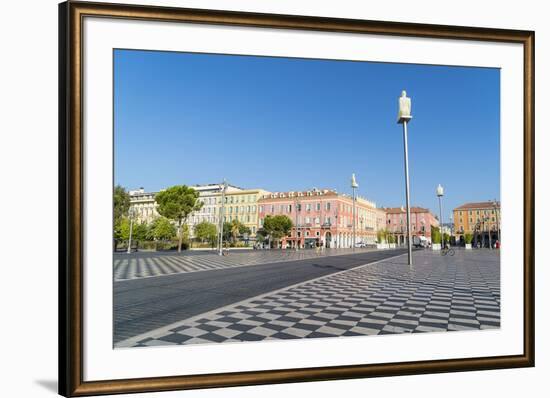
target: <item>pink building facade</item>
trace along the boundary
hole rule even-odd
[[[411,207],[411,228],[413,236],[424,236],[431,241],[431,226],[439,227],[439,222],[428,209],[419,207]],[[397,242],[400,244],[405,244],[406,240],[407,226],[406,209],[402,207],[400,208],[385,208],[386,218],[386,229],[397,238]]]
[[[259,228],[263,227],[263,221],[267,216],[284,215],[291,219],[294,226],[290,234],[282,239],[278,246],[282,248],[307,248],[321,246],[328,248],[348,248],[353,246],[353,202],[351,196],[339,194],[332,190],[314,190],[307,191],[274,193],[263,195],[258,203],[259,213]],[[381,209],[377,209],[375,204],[365,199],[358,197],[356,201],[355,228],[355,243],[374,244],[376,239],[377,231],[385,226],[386,215]]]

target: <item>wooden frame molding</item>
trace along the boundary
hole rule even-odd
[[[76,396],[189,389],[371,377],[523,367],[534,366],[535,338],[534,206],[534,32],[525,31],[402,23],[222,11],[78,2],[69,1],[59,5],[59,224],[59,391],[63,396]],[[232,373],[115,380],[83,381],[83,260],[82,256],[83,238],[82,196],[83,155],[82,106],[83,91],[82,72],[82,24],[85,17],[97,17],[230,25],[339,32],[517,43],[522,44],[524,49],[524,262],[524,318],[523,322],[524,346],[523,355],[477,358],[438,360],[381,364],[258,371]]]

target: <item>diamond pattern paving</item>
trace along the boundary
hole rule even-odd
[[[406,266],[406,255],[334,274],[259,296],[152,331],[118,343],[116,347],[230,342],[370,335],[405,333],[491,329],[500,328],[500,279],[499,258],[496,252],[460,251],[453,257],[444,257],[430,251],[415,252],[415,266]]]
[[[214,252],[208,253],[187,252],[182,254],[139,253],[135,254],[115,254],[114,261],[114,280],[118,281],[175,274],[179,273],[194,272],[280,262],[301,260],[324,256],[351,254],[352,249],[326,249],[322,251],[312,250],[280,250],[260,251],[252,250],[232,251],[226,256],[220,256]],[[373,249],[361,249],[357,248],[354,253],[372,251]]]

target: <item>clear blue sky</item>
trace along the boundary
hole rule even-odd
[[[115,147],[115,183],[130,189],[142,187],[151,192],[179,183],[188,185],[219,182],[225,177],[230,183],[243,187],[282,191],[316,188],[333,188],[341,192],[348,192],[351,173],[355,172],[360,186],[358,193],[376,202],[380,206],[399,206],[405,204],[402,127],[396,123],[398,97],[404,88],[412,99],[413,120],[409,125],[409,143],[412,204],[437,211],[436,187],[439,182],[445,187],[444,218],[447,222],[451,209],[465,202],[500,198],[500,141],[500,73],[498,69],[241,56],[177,53],[128,50],[116,50],[114,59]]]

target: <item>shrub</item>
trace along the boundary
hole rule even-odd
[[[466,233],[464,236],[464,240],[466,244],[471,244],[473,240],[473,235],[470,233]]]
[[[439,227],[436,227],[432,226],[431,229],[431,235],[432,243],[436,244],[440,244],[441,242],[441,233]]]

